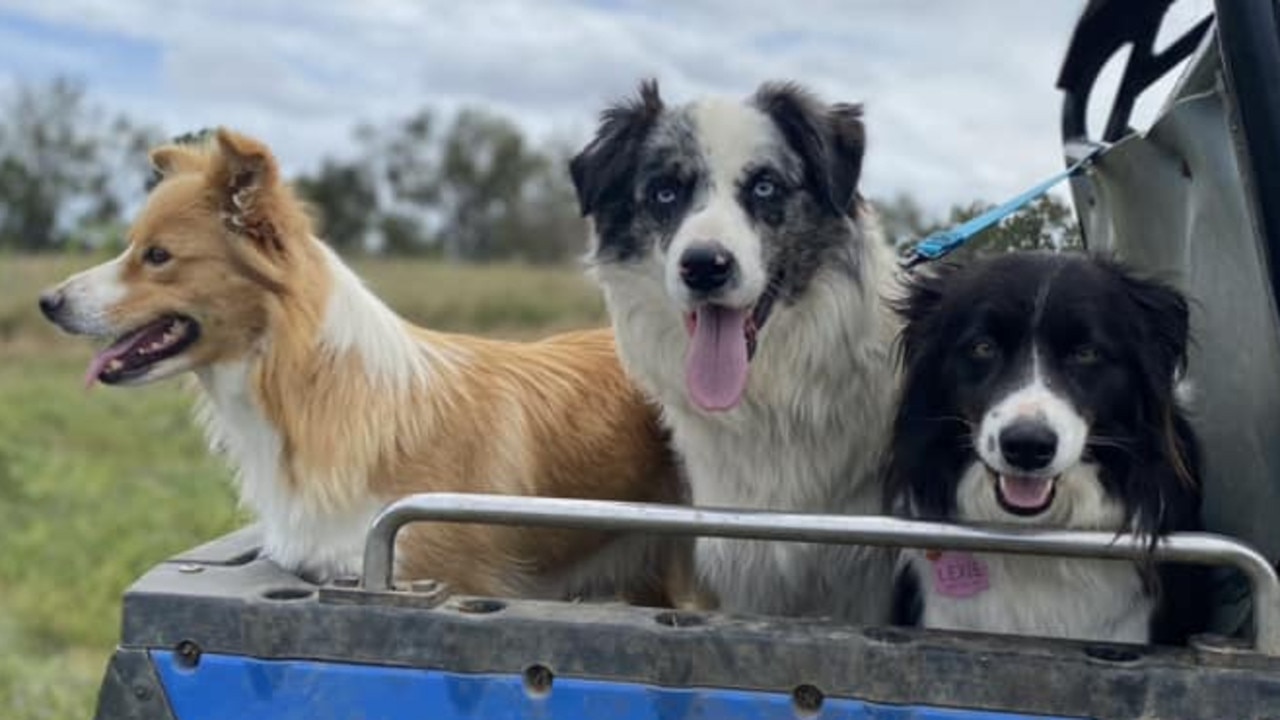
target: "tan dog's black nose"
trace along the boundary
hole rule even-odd
[[[65,303],[65,297],[60,290],[51,290],[41,294],[39,298],[39,306],[43,314],[50,320],[55,320],[58,313]]]

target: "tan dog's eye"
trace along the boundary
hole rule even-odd
[[[145,250],[142,257],[144,262],[150,265],[157,266],[163,265],[171,260],[171,254],[166,250],[158,246],[151,246]]]

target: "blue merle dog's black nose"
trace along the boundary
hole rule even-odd
[[[698,293],[710,293],[724,288],[734,277],[737,270],[737,264],[732,254],[721,244],[713,242],[690,245],[680,256],[679,267],[681,279],[688,288]]]

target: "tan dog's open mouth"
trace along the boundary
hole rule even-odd
[[[86,371],[85,382],[87,387],[98,381],[109,385],[123,382],[143,376],[157,363],[180,354],[199,338],[200,330],[199,323],[188,317],[179,315],[163,316],[126,333],[95,355]]]

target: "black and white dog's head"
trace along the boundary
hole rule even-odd
[[[673,108],[664,105],[655,82],[644,82],[637,97],[605,110],[596,137],[571,161],[570,170],[583,214],[592,217],[594,229],[593,265],[605,272],[616,271],[604,285],[616,318],[632,314],[631,308],[617,307],[618,295],[648,315],[645,341],[652,363],[683,368],[688,399],[702,411],[725,411],[738,405],[747,387],[749,367],[759,347],[768,343],[765,323],[801,298],[824,266],[857,276],[859,256],[852,247],[859,241],[857,186],[865,140],[859,106],[827,105],[793,84],[766,83],[748,100],[709,99]],[[684,357],[661,357],[663,352],[679,353]]]
[[[1199,499],[1196,442],[1176,400],[1175,386],[1185,360],[1188,342],[1188,307],[1181,294],[1166,285],[1139,278],[1116,262],[1080,254],[1014,253],[917,276],[900,308],[906,322],[900,339],[905,382],[888,463],[888,488],[914,515],[931,519],[1035,524],[1085,529],[1132,530],[1151,537],[1198,524]]]

